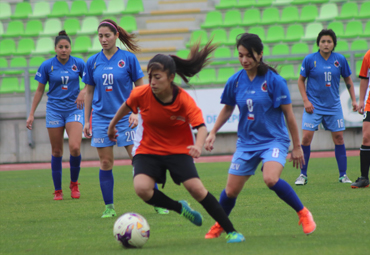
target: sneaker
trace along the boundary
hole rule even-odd
[[[245,241],[245,239],[243,235],[242,234],[235,231],[230,233],[226,236],[227,242],[228,243],[237,243]]]
[[[71,189],[71,197],[75,199],[79,199],[80,197],[80,192],[78,186],[79,185],[81,184],[77,182],[72,182],[71,180],[69,188]]]
[[[182,204],[181,215],[183,216],[194,224],[201,227],[203,219],[202,215],[198,212],[192,209],[186,201],[182,200],[178,202]]]
[[[316,223],[315,223],[312,215],[309,210],[305,207],[302,210],[297,213],[299,217],[299,225],[302,225],[303,229],[303,232],[307,235],[308,235],[314,232],[316,228]]]
[[[217,221],[210,229],[205,236],[205,239],[211,239],[219,237],[224,230]]]
[[[155,211],[159,214],[169,214],[169,210],[168,210],[164,208],[158,207],[154,207]]]
[[[298,185],[306,185],[307,183],[307,176],[303,175],[304,174],[300,174],[300,176],[296,179],[295,184]]]
[[[352,183],[352,181],[346,176],[348,175],[343,175],[343,176],[339,178],[339,182],[342,183]]]
[[[368,179],[364,177],[359,177],[355,182],[351,184],[351,188],[355,189],[356,188],[364,188],[369,187],[369,179]]]
[[[62,190],[57,190],[52,194],[54,194],[54,198],[52,199],[57,200],[63,200],[63,195]]]
[[[105,211],[104,211],[102,216],[100,217],[103,218],[107,218],[117,216],[116,211],[115,212],[114,208],[108,208],[107,206]]]

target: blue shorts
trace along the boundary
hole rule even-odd
[[[274,161],[280,163],[284,167],[286,159],[288,152],[288,147],[282,145],[278,145],[264,150],[254,151],[242,151],[238,150],[234,153],[228,173],[230,174],[242,176],[254,175],[258,165],[261,161],[264,163],[270,161]]]
[[[302,129],[304,130],[317,131],[319,126],[321,122],[326,131],[327,130],[328,130],[332,132],[336,132],[345,130],[343,115],[343,113],[341,109],[340,109],[334,114],[336,115],[325,115],[317,113],[315,113],[315,109],[311,115],[304,110],[302,118]]]
[[[126,126],[115,126],[118,131],[117,143],[110,140],[109,140],[107,132],[108,130],[108,125],[100,126],[94,126],[93,124],[92,131],[91,146],[96,147],[102,148],[103,147],[109,147],[117,144],[118,147],[121,147],[131,145],[134,143],[134,139],[136,131],[136,128],[132,129],[129,127],[125,125]]]
[[[68,111],[58,111],[47,109],[46,114],[46,128],[52,128],[65,127],[65,124],[69,122],[78,122],[82,124],[83,126],[84,122],[84,110],[82,109],[77,109],[76,107],[76,109]]]

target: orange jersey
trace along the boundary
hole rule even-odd
[[[172,103],[165,104],[159,101],[154,95],[149,85],[143,85],[133,89],[125,104],[136,114],[140,111],[140,115],[139,125],[136,133],[133,154],[151,154],[160,155],[183,154],[188,154],[189,150],[187,147],[194,144],[193,134],[189,125],[195,128],[204,125],[204,121],[202,113],[191,96],[182,88],[178,88],[174,94],[174,98]]]
[[[370,111],[370,74],[370,49],[365,55],[363,60],[359,76],[361,78],[368,78],[369,80],[369,85],[367,91],[368,92],[366,104],[364,111]]]

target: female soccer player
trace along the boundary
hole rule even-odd
[[[353,188],[362,188],[369,187],[369,179],[370,157],[370,88],[370,83],[369,79],[370,75],[370,49],[365,55],[362,64],[359,76],[361,80],[360,83],[360,95],[358,107],[359,114],[364,114],[362,132],[363,130],[363,140],[362,145],[360,151],[360,159],[361,177],[356,180],[351,186]],[[365,99],[367,94],[367,100]]]
[[[238,106],[240,113],[238,129],[238,136],[237,147],[230,166],[226,188],[222,191],[219,202],[228,216],[235,205],[236,199],[248,179],[254,174],[258,165],[262,160],[263,178],[266,185],[297,212],[299,217],[299,224],[302,224],[304,233],[309,234],[315,230],[316,225],[310,212],[302,203],[290,185],[280,178],[286,159],[290,142],[287,128],[285,123],[284,115],[292,137],[293,145],[290,161],[293,161],[293,166],[297,167],[303,163],[303,155],[299,140],[298,129],[292,108],[290,96],[286,82],[273,68],[267,65],[262,61],[263,45],[260,38],[254,34],[244,33],[237,37],[237,49],[239,53],[239,60],[243,69],[232,76],[228,80],[221,98],[221,103],[225,104],[205,142],[205,148],[209,151],[213,150],[217,132],[226,122],[232,114],[236,105]],[[220,236],[224,229],[217,221],[204,238],[215,238]]]
[[[48,132],[52,151],[51,164],[52,176],[55,189],[54,196],[54,200],[63,200],[62,185],[62,167],[63,141],[64,129],[66,129],[69,139],[70,161],[70,175],[71,179],[70,186],[72,198],[80,199],[80,192],[78,186],[78,180],[80,169],[81,156],[80,151],[82,136],[83,121],[84,89],[80,91],[79,80],[79,76],[82,77],[85,66],[84,60],[71,56],[71,40],[63,29],[55,39],[55,48],[56,56],[43,62],[36,73],[35,79],[39,82],[38,87],[35,93],[29,116],[27,120],[27,128],[31,130],[34,119],[34,114],[44,92],[46,83],[49,82],[49,90],[47,93],[48,98],[46,112],[46,125]]]
[[[335,155],[339,171],[339,183],[352,183],[346,174],[347,166],[347,162],[346,151],[343,138],[343,130],[345,130],[344,122],[339,93],[340,76],[343,77],[351,98],[352,102],[353,111],[357,111],[357,107],[353,83],[351,77],[351,72],[347,61],[343,55],[333,52],[338,40],[333,30],[323,29],[318,35],[316,42],[319,47],[319,51],[308,55],[303,61],[300,74],[298,81],[298,85],[304,104],[304,110],[302,118],[302,127],[303,131],[302,140],[302,147],[304,154],[305,163],[301,169],[301,173],[294,184],[299,185],[303,185],[307,184],[307,170],[310,154],[310,145],[312,141],[314,133],[318,128],[319,124],[322,123],[325,129],[331,131],[333,141],[335,145]],[[305,86],[305,81],[307,77],[307,86]]]
[[[116,126],[120,119],[132,110],[136,114],[140,109],[140,120],[133,151],[134,181],[134,187],[138,196],[148,204],[172,210],[180,214],[198,226],[202,226],[202,217],[200,213],[190,208],[186,201],[175,201],[170,198],[160,191],[154,188],[156,182],[165,184],[167,168],[173,180],[179,186],[181,182],[189,192],[206,210],[215,220],[219,221],[228,234],[227,238],[229,243],[241,242],[245,240],[242,234],[236,232],[232,224],[212,194],[207,191],[198,176],[193,159],[199,157],[207,132],[201,111],[190,96],[182,89],[173,83],[176,72],[184,81],[188,82],[187,77],[191,77],[198,73],[208,62],[209,56],[216,48],[209,43],[199,52],[199,45],[193,46],[189,59],[182,59],[176,56],[158,54],[148,62],[149,84],[134,89],[128,99],[120,108],[111,122],[108,129],[108,135],[111,140],[116,141]],[[198,130],[198,134],[195,143],[189,125]]]

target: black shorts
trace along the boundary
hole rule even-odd
[[[363,117],[363,122],[370,122],[370,111],[365,111]]]
[[[184,154],[162,155],[138,154],[133,157],[134,177],[139,174],[144,174],[149,176],[153,178],[157,183],[162,183],[164,187],[166,180],[166,171],[169,170],[172,180],[178,185],[183,182],[189,179],[194,178],[199,178],[194,162],[193,158],[189,155]]]

